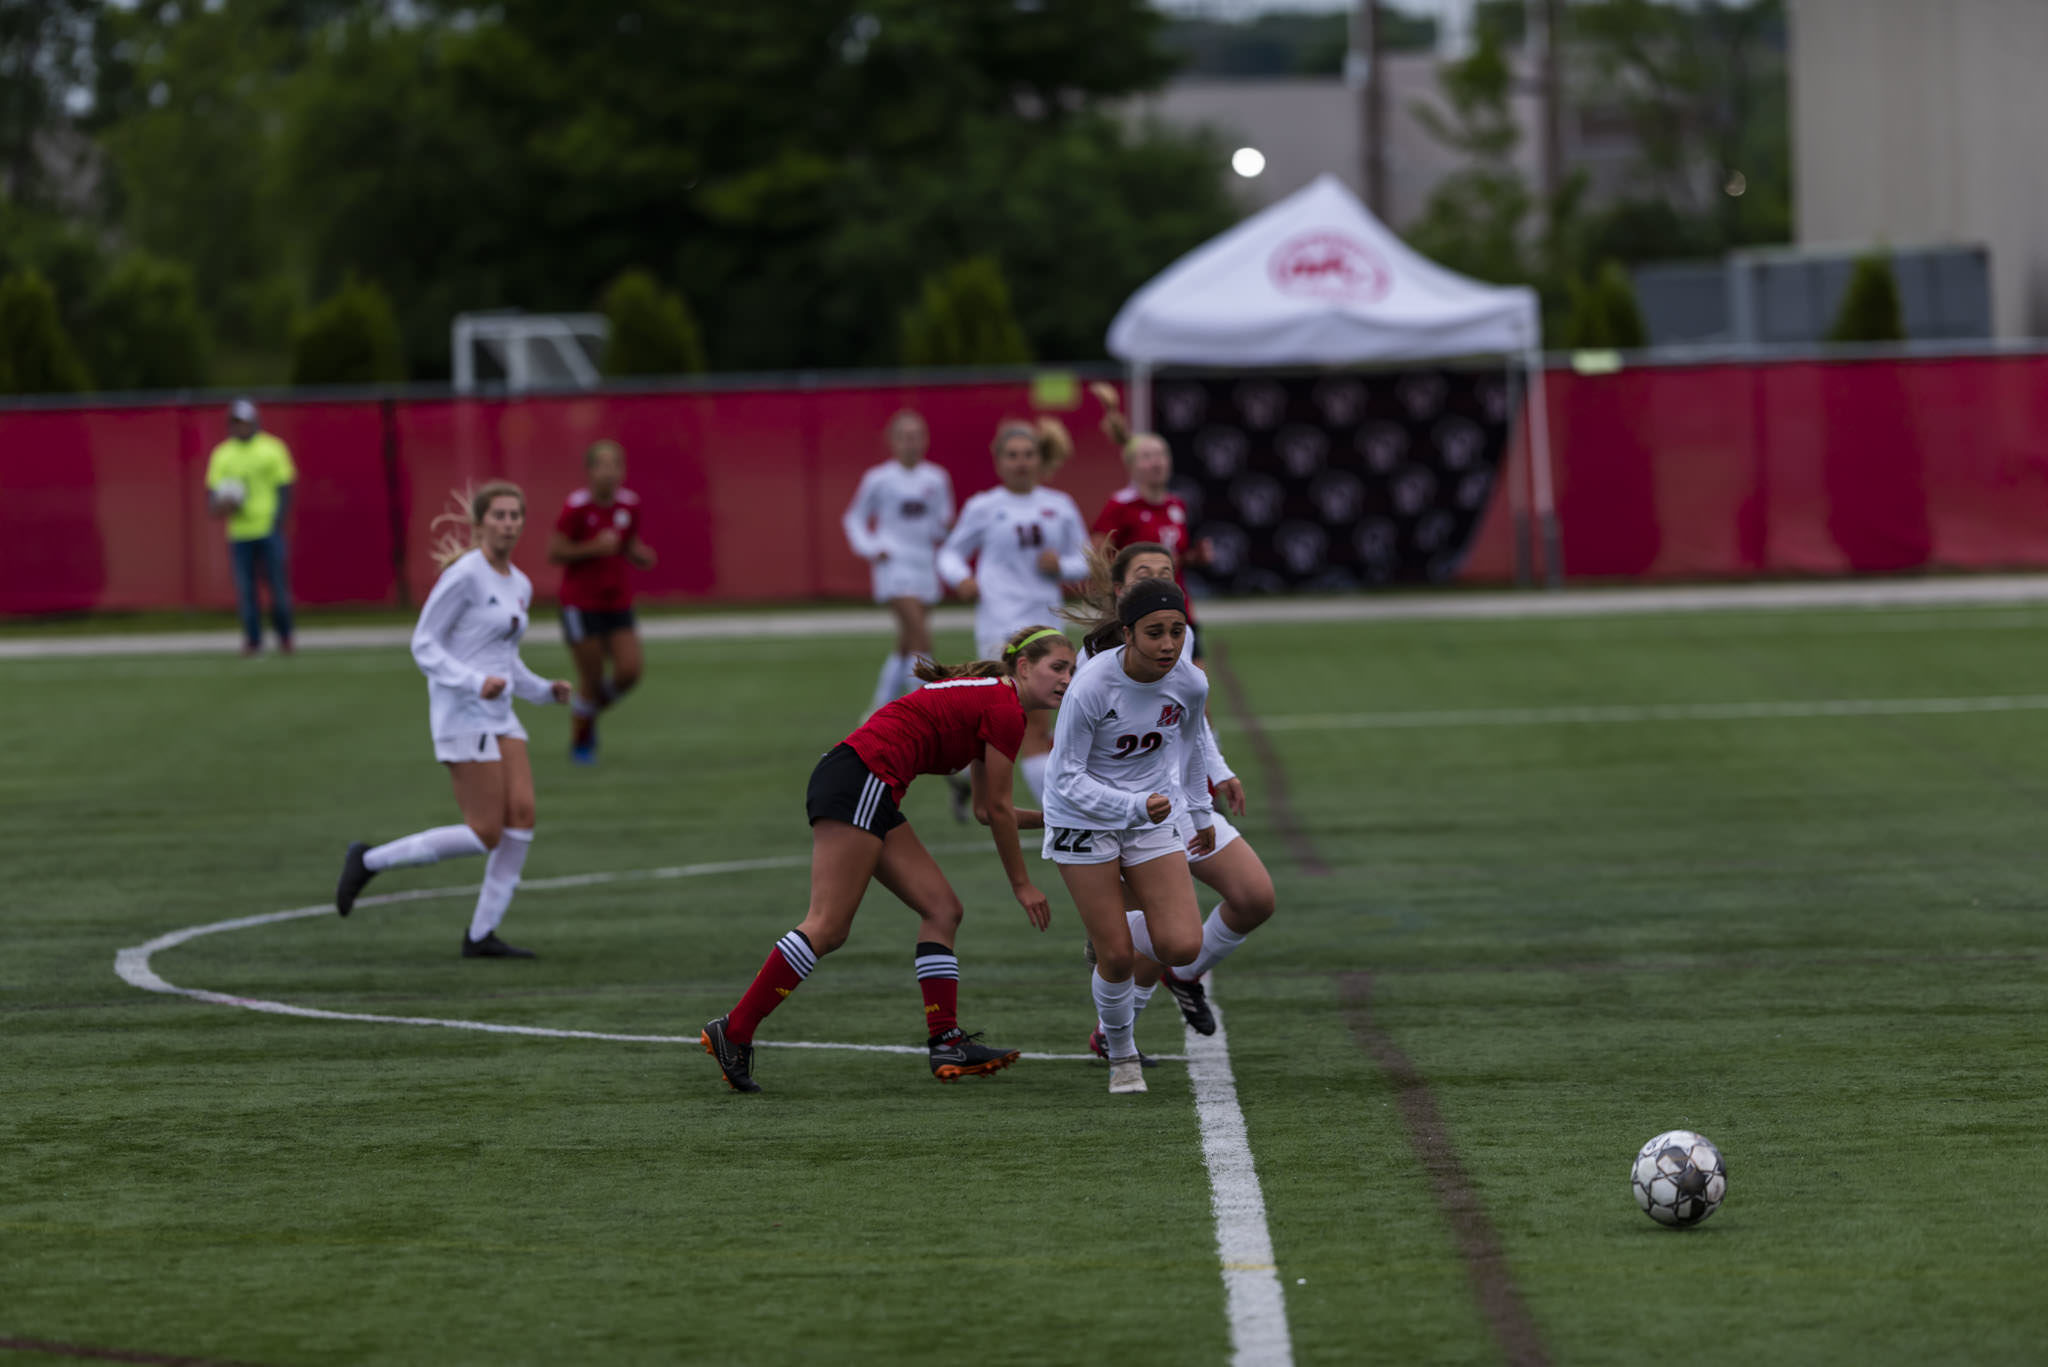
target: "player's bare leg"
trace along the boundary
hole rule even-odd
[[[925,604],[915,596],[898,596],[887,601],[896,627],[893,651],[883,662],[871,702],[870,713],[909,691],[914,684],[913,669],[918,656],[930,657],[932,650],[931,633]]]
[[[523,867],[533,839],[536,805],[528,745],[523,739],[499,737],[500,762],[450,765],[451,776],[464,818],[489,848],[482,887],[461,949],[464,958],[532,958],[532,952],[507,943],[496,934],[521,879]]]
[[[572,760],[583,764],[594,763],[596,755],[596,715],[604,707],[606,642],[603,638],[585,635],[569,646],[577,680],[576,694],[572,700]]]

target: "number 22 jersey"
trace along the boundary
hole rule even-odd
[[[1090,658],[1077,672],[1058,711],[1044,803],[1045,825],[1073,829],[1124,830],[1150,825],[1145,803],[1150,794],[1178,795],[1175,806],[1187,810],[1198,830],[1213,824],[1203,744],[1208,678],[1184,654],[1162,680],[1147,684],[1131,679],[1122,667],[1126,646]]]

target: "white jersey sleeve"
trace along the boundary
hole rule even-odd
[[[1203,728],[1203,746],[1208,782],[1216,784],[1221,784],[1235,778],[1235,774],[1224,757],[1215,736],[1214,728],[1205,722]]]
[[[1069,494],[1055,493],[1061,508],[1055,531],[1056,550],[1059,554],[1062,582],[1077,583],[1090,579],[1092,569],[1088,559],[1089,533],[1078,507]]]
[[[1100,668],[1078,674],[1056,715],[1054,745],[1049,765],[1046,824],[1099,829],[1128,829],[1147,824],[1146,801],[1150,794],[1127,791],[1106,783],[1090,772],[1090,759],[1095,749],[1098,731],[1106,725],[1115,725],[1111,676]]]
[[[937,564],[941,578],[950,586],[956,586],[973,575],[968,560],[980,552],[988,529],[993,519],[994,504],[983,495],[976,495],[968,500],[957,523],[939,550]]]
[[[938,500],[933,539],[935,544],[945,540],[954,521],[956,510],[954,490],[950,476],[942,466],[933,466],[936,473],[935,484]]]
[[[1181,776],[1181,795],[1197,829],[1208,829],[1213,823],[1213,800],[1209,790],[1209,773],[1206,754],[1209,729],[1205,719],[1208,691],[1206,676],[1183,656],[1173,672],[1185,676],[1179,681],[1186,695],[1183,701],[1184,711],[1179,724],[1183,761]]]
[[[854,553],[863,559],[872,561],[882,548],[881,539],[872,526],[878,512],[882,467],[874,467],[864,474],[855,496],[843,515],[842,524],[846,538]]]
[[[474,581],[460,562],[441,574],[421,612],[411,642],[411,654],[429,682],[446,688],[478,693],[487,675],[466,662],[453,646],[456,630],[469,606]]]

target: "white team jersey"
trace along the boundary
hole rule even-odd
[[[471,549],[443,570],[421,612],[411,643],[412,654],[429,683],[431,733],[436,739],[474,733],[505,734],[517,727],[512,713],[512,695],[531,702],[551,702],[550,683],[525,665],[517,650],[528,625],[532,590],[529,578],[514,565],[503,576],[493,569],[481,550]],[[478,695],[485,678],[505,677],[510,687],[488,701]]]
[[[1236,776],[1221,751],[1213,730],[1204,715],[1201,732],[1207,784],[1219,785]],[[1195,628],[1189,626],[1184,640],[1182,662],[1191,662],[1193,658],[1195,635]],[[1090,651],[1083,645],[1077,667],[1095,658],[1096,652]]]
[[[1003,639],[1022,626],[1039,623],[1055,626],[1062,599],[1060,584],[1088,579],[1087,529],[1070,495],[1044,487],[1019,495],[999,486],[978,493],[966,502],[957,525],[939,552],[938,570],[947,585],[957,585],[972,574],[979,588],[975,632],[979,647]],[[1048,574],[1037,565],[1040,554],[1049,548],[1060,556],[1057,574]],[[967,558],[979,554],[977,565],[970,571]]]
[[[1123,669],[1124,646],[1091,658],[1078,669],[1058,711],[1044,799],[1044,823],[1049,827],[1122,831],[1151,824],[1144,809],[1151,793],[1165,794],[1203,830],[1212,825],[1212,806],[1201,740],[1208,681],[1185,652],[1163,679],[1146,685],[1130,678]]]
[[[950,478],[943,468],[927,460],[907,469],[899,462],[892,459],[867,470],[854,497],[843,517],[843,527],[848,543],[857,555],[870,561],[885,550],[891,559],[930,563],[954,516],[954,499]]]

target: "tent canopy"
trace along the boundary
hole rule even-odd
[[[1181,258],[1134,294],[1113,319],[1107,349],[1126,363],[1145,366],[1336,366],[1366,362],[1530,351],[1540,346],[1539,304],[1533,289],[1484,285],[1439,266],[1407,247],[1336,177],[1326,174]]]

